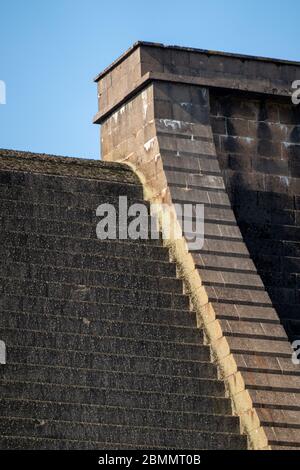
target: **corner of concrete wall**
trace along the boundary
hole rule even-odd
[[[230,95],[238,90],[240,94],[239,114],[251,113],[253,106],[249,101],[249,96],[277,94],[279,99],[286,99],[289,94],[289,81],[297,68],[290,64],[276,64],[269,60],[239,58],[188,50],[182,51],[158,47],[141,46],[139,71],[133,86],[130,79],[132,72],[126,63],[123,78],[128,85],[120,100],[118,88],[114,88],[106,77],[109,86],[108,102],[98,114],[96,122],[102,122],[102,159],[126,163],[136,172],[143,184],[145,198],[157,206],[162,232],[167,232],[167,221],[173,222],[173,235],[166,237],[165,242],[178,266],[178,272],[184,281],[197,315],[199,327],[203,327],[221,375],[224,379],[236,413],[240,418],[242,432],[247,434],[250,449],[279,449],[294,448],[300,445],[297,429],[300,423],[300,401],[297,394],[300,387],[299,371],[292,363],[292,349],[262,280],[250,255],[236,218],[225,184],[228,180],[219,148],[216,149],[223,117],[211,109],[210,96],[225,88],[223,99],[225,112],[233,112]],[[182,226],[178,217],[177,204],[204,205],[205,232],[204,243],[201,249],[193,250],[188,236],[182,237]],[[195,212],[190,217],[190,222],[195,222]],[[227,140],[231,142],[233,136],[225,136]]]

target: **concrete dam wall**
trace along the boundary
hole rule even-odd
[[[300,76],[300,63],[138,42],[96,77],[99,109],[93,121],[101,126],[101,162],[0,149],[1,278],[0,315],[0,449],[253,449],[300,449],[300,367],[293,354],[293,341],[300,339],[300,109],[292,100],[293,84]],[[133,216],[124,222],[120,198],[143,213],[143,228],[137,237],[123,237]],[[111,208],[115,209],[115,236],[99,237],[99,220]],[[154,237],[150,229],[154,210],[159,230]],[[184,220],[180,216],[180,208],[192,208]]]

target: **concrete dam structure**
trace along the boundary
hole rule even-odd
[[[291,343],[300,338],[300,106],[292,102],[293,82],[300,78],[300,63],[138,42],[97,77],[99,111],[93,121],[101,126],[101,161],[48,156],[0,149],[1,260],[0,339],[6,347],[6,361],[0,365],[0,449],[265,449],[300,449],[300,372]],[[98,239],[96,229],[99,219],[96,210],[101,203],[118,207],[120,196],[145,208],[147,222],[154,205],[161,234],[153,239],[146,229],[141,239]],[[195,250],[179,218],[178,205],[204,205],[204,245]],[[176,236],[163,237],[169,220],[176,229]],[[189,220],[194,228],[198,217],[192,213]]]

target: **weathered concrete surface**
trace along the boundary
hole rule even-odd
[[[162,246],[161,240],[97,240],[95,209],[102,203],[118,204],[119,195],[127,196],[131,203],[143,203],[143,189],[136,175],[126,165],[0,150],[0,260],[1,297],[0,336],[7,346],[7,362],[0,365],[0,449],[244,449],[248,446],[245,436],[241,436],[239,419],[234,415],[224,384],[212,359],[209,346],[205,344],[203,330],[197,328],[195,312],[191,311],[189,296],[183,293],[183,283],[177,278],[175,262],[170,262],[168,249]]]
[[[246,101],[243,95],[227,96],[223,92],[211,93],[211,122],[219,160],[233,207],[245,241],[278,314],[291,340],[300,338],[300,214],[299,209],[300,187],[300,108],[287,100],[269,98],[249,97]]]
[[[109,69],[97,78],[100,110],[94,122],[101,122],[102,159],[127,163],[136,171],[143,183],[146,197],[152,202],[169,203],[171,212],[176,219],[171,205],[176,202],[196,202],[205,204],[205,245],[200,252],[191,252],[184,240],[177,242],[170,240],[169,244],[205,332],[226,382],[236,410],[253,448],[294,448],[300,446],[300,438],[297,430],[300,423],[300,370],[291,362],[292,350],[285,331],[280,322],[280,318],[293,338],[296,333],[299,296],[298,281],[298,211],[299,181],[298,177],[299,111],[291,102],[291,83],[300,76],[300,64],[264,59],[239,57],[223,54],[143,44],[135,46]]]

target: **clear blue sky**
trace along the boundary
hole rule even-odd
[[[92,124],[92,118],[97,110],[97,93],[92,78],[137,40],[143,40],[225,51],[300,60],[300,0],[123,0],[0,0],[0,79],[5,81],[7,89],[7,105],[0,105],[0,147],[73,156],[99,158],[99,127]]]

